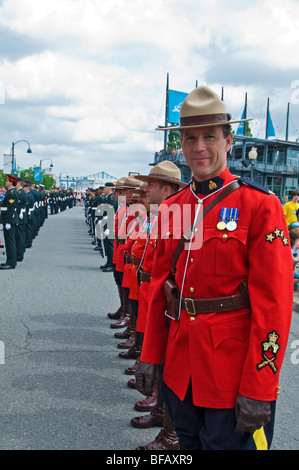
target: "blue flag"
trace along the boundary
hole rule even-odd
[[[237,135],[245,135],[245,122],[240,122],[236,132]],[[243,112],[241,118],[241,119],[245,119],[245,108],[244,106]]]
[[[38,167],[34,168],[34,181],[43,181],[43,171],[41,171],[41,179],[40,176],[40,169],[41,168]]]
[[[270,114],[269,110],[268,112],[268,123],[267,134],[267,138],[270,137],[275,137],[275,132],[272,120]]]
[[[186,93],[172,90],[168,90],[168,122],[172,124],[179,124],[180,110],[183,102],[187,96],[188,94]]]

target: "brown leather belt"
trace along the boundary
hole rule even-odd
[[[189,315],[195,315],[201,313],[206,313],[221,312],[233,310],[243,308],[249,306],[248,301],[244,298],[242,294],[232,295],[233,296],[206,299],[183,298],[181,302],[181,308],[185,310]]]
[[[127,264],[131,264],[132,260],[132,259],[126,252],[124,255],[124,263]]]
[[[150,282],[151,278],[151,273],[140,271],[139,274],[139,280],[142,282]]]
[[[135,266],[139,266],[140,262],[141,262],[142,258],[137,258],[133,256],[132,257],[132,265]]]

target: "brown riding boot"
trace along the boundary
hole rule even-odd
[[[132,348],[135,344],[135,332],[132,332],[132,333],[128,339],[126,340],[128,341],[118,343],[117,347],[120,349],[128,349]]]
[[[107,315],[110,319],[117,320],[119,319],[121,315],[124,311],[124,305],[123,298],[122,287],[121,286],[117,286],[119,295],[120,301],[121,304],[119,308],[116,312],[112,313],[108,313]]]
[[[147,444],[142,446],[137,447],[135,450],[158,450],[171,451],[180,449],[178,438],[174,428],[173,422],[169,415],[169,414],[166,408],[165,409],[163,424],[163,427],[158,434],[154,440]]]
[[[157,405],[148,415],[139,416],[132,418],[130,422],[133,427],[142,428],[146,428],[158,426],[161,427],[163,424],[164,412],[164,408],[163,404],[162,407]]]
[[[114,333],[114,337],[119,339],[123,339],[130,338],[133,332],[135,335],[136,323],[136,318],[133,311],[132,310],[132,309],[129,305],[129,311],[130,317],[127,328],[122,332],[118,332]]]

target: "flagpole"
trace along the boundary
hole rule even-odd
[[[167,73],[166,92],[166,97],[165,116],[165,127],[168,127],[168,121],[169,103],[169,96],[168,98],[169,92],[169,73]],[[168,130],[164,131],[164,159],[166,159],[167,145],[167,134]]]
[[[245,94],[245,109],[244,118],[247,119],[247,91]],[[245,121],[244,123],[244,137],[246,134],[246,127],[247,123]]]
[[[288,102],[287,109],[287,114],[286,129],[286,135],[285,140],[288,141],[289,125],[289,104]]]
[[[266,124],[265,139],[268,139],[268,129],[269,113],[269,98],[267,98],[267,107],[266,120]]]

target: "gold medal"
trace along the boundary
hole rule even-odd
[[[225,230],[226,228],[226,223],[224,221],[220,221],[217,225],[217,229],[220,230]]]

